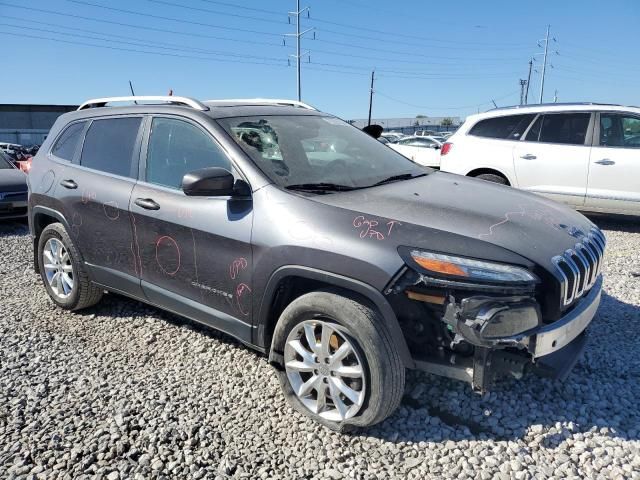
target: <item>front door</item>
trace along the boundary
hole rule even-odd
[[[206,323],[247,341],[251,340],[252,295],[251,278],[252,265],[251,234],[253,209],[251,200],[228,197],[193,197],[185,195],[181,188],[182,177],[188,172],[207,167],[220,167],[230,170],[238,177],[226,152],[202,126],[182,118],[167,116],[155,116],[151,123],[142,182],[135,186],[130,202],[140,274],[145,295],[153,303],[167,309]]]
[[[142,296],[136,269],[133,248],[133,237],[128,205],[137,175],[142,116],[124,117],[120,116],[92,120],[87,129],[79,158],[72,163],[67,164],[59,180],[58,192],[64,208],[64,213],[70,227],[70,233],[90,271],[92,280],[131,295]]]
[[[618,213],[640,215],[640,116],[636,115],[617,113],[600,113],[597,125],[597,132],[591,152],[586,202],[587,209]]]
[[[591,113],[585,112],[540,114],[527,133],[524,139],[516,144],[513,150],[514,167],[519,188],[544,195],[554,200],[576,207],[583,206],[586,192],[589,161]]]

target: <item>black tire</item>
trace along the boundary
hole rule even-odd
[[[354,347],[361,361],[365,377],[365,399],[361,408],[354,416],[343,421],[330,421],[313,412],[302,403],[294,391],[284,368],[278,370],[279,379],[285,396],[294,409],[333,430],[344,431],[354,426],[367,427],[382,421],[394,412],[401,402],[405,385],[405,368],[385,322],[377,310],[363,303],[332,291],[316,291],[301,296],[288,305],[280,317],[275,329],[272,344],[272,354],[281,355],[285,350],[285,343],[291,331],[306,320],[320,320],[331,325],[335,325]]]
[[[100,301],[103,295],[103,289],[96,286],[90,281],[80,253],[76,246],[61,223],[54,223],[47,226],[42,232],[39,238],[38,245],[38,260],[40,273],[47,292],[54,303],[63,308],[69,310],[80,310],[94,305]],[[68,297],[63,299],[57,296],[53,291],[46,277],[43,252],[47,241],[52,238],[56,238],[61,242],[68,251],[73,271],[74,287]]]
[[[508,182],[506,178],[498,174],[492,174],[484,173],[486,174],[481,174],[476,176],[475,179],[476,178],[487,181],[504,185],[508,185]]]

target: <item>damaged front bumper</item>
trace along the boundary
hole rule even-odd
[[[454,335],[452,346],[463,341],[474,346],[474,355],[465,357],[453,353],[434,360],[416,361],[417,368],[429,372],[470,382],[475,390],[483,392],[498,378],[505,376],[521,377],[527,367],[542,375],[555,378],[565,378],[581,356],[586,340],[586,329],[594,317],[600,302],[602,287],[601,275],[589,292],[565,315],[554,323],[544,324],[541,320],[540,310],[534,299],[525,297],[468,297],[457,303],[452,299],[447,303],[443,320]]]

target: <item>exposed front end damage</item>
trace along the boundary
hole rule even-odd
[[[524,286],[475,285],[462,282],[431,278],[406,267],[396,277],[385,292],[398,317],[418,369],[470,383],[475,391],[486,392],[496,380],[507,377],[521,378],[527,369],[551,378],[565,378],[579,359],[586,341],[585,330],[595,315],[600,299],[602,280],[600,275],[591,288],[556,320],[548,323],[542,312],[549,309],[542,305],[548,297],[540,285]]]

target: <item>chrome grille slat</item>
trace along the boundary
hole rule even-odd
[[[556,266],[556,274],[560,277],[561,291],[561,307],[566,307],[570,305],[593,287],[602,269],[604,253],[606,244],[606,239],[600,230],[593,227],[590,232],[586,235],[575,245],[574,249],[568,249],[561,255],[553,257],[552,261]]]

